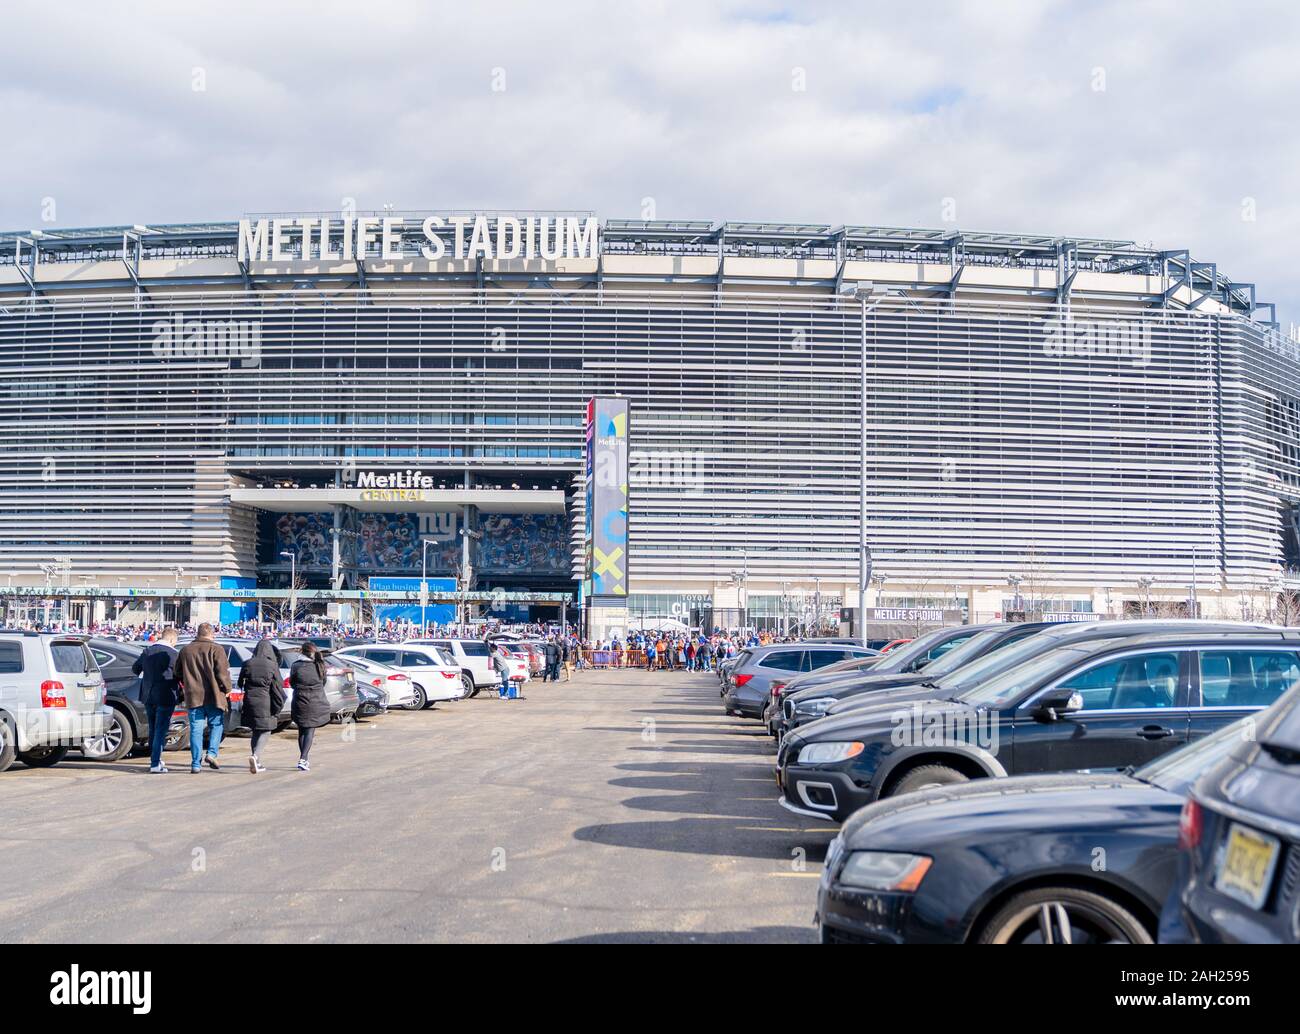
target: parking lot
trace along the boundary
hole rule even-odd
[[[221,772],[188,773],[188,755],[169,753],[170,774],[149,775],[145,757],[105,765],[72,757],[52,770],[15,766],[1,777],[0,938],[7,941],[731,941],[812,942],[817,876],[834,827],[792,817],[777,804],[772,742],[757,724],[722,716],[713,674],[586,671],[567,684],[528,683],[523,702],[481,697],[320,730],[309,773],[297,772],[293,730],[275,736],[263,759],[271,771],[255,777],[246,768],[248,740],[236,738],[223,744]]]

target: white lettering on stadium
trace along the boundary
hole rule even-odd
[[[419,227],[423,238],[417,254],[403,249],[403,230],[408,223],[403,217],[283,218],[239,219],[238,261],[285,263],[299,261],[358,261],[373,257],[385,262],[420,257],[430,262],[450,257],[457,261],[525,259],[595,259],[599,253],[599,223],[595,217],[455,215],[425,217]],[[450,256],[440,230],[451,230],[452,244]],[[289,251],[289,238],[295,228],[300,247]]]

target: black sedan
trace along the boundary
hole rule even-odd
[[[778,774],[784,808],[803,815],[840,820],[881,797],[984,777],[1140,765],[1265,707],[1300,680],[1300,631],[1179,634],[1103,640],[1053,649],[949,700],[887,700],[878,705],[823,718],[788,734],[778,750]]]
[[[1194,780],[1242,740],[1241,722],[1129,773],[1080,773],[1016,777],[991,783],[944,787],[875,803],[852,816],[830,846],[819,889],[817,916],[824,943],[984,942],[989,943],[1151,943],[1161,904],[1174,881],[1181,807]]]
[[[1161,926],[1161,943],[1300,943],[1300,691],[1297,687],[1257,719],[1253,737],[1237,744],[1231,754],[1199,779],[1183,811],[1180,881],[1165,910]]]

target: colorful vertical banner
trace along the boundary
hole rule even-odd
[[[625,605],[628,592],[628,404],[624,398],[598,398],[588,401],[586,435],[586,549],[585,590],[600,605]]]

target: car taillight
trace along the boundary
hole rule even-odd
[[[745,685],[753,678],[753,674],[742,674],[734,676],[735,685],[739,687]]]
[[[394,681],[409,681],[409,676],[401,673],[397,673],[387,676],[388,679]]]
[[[241,689],[232,689],[232,690],[228,698],[230,702],[239,703],[243,701],[245,697],[245,692]]]
[[[1188,799],[1185,803],[1181,813],[1179,822],[1178,845],[1179,849],[1188,850],[1194,850],[1200,845],[1203,829],[1203,813],[1201,807],[1193,799]]]
[[[382,678],[377,677],[371,680],[372,686],[376,687],[380,687],[382,684]]]
[[[46,680],[41,683],[40,692],[42,707],[48,708],[67,707],[65,687],[60,681]]]
[[[454,679],[459,677],[459,673],[451,670],[443,670],[441,673],[443,677],[450,679]]]
[[[290,681],[290,677],[285,677],[283,681],[283,688],[287,689],[291,688]]]
[[[770,695],[775,698],[780,696],[786,683],[782,681],[775,681],[771,684]]]

